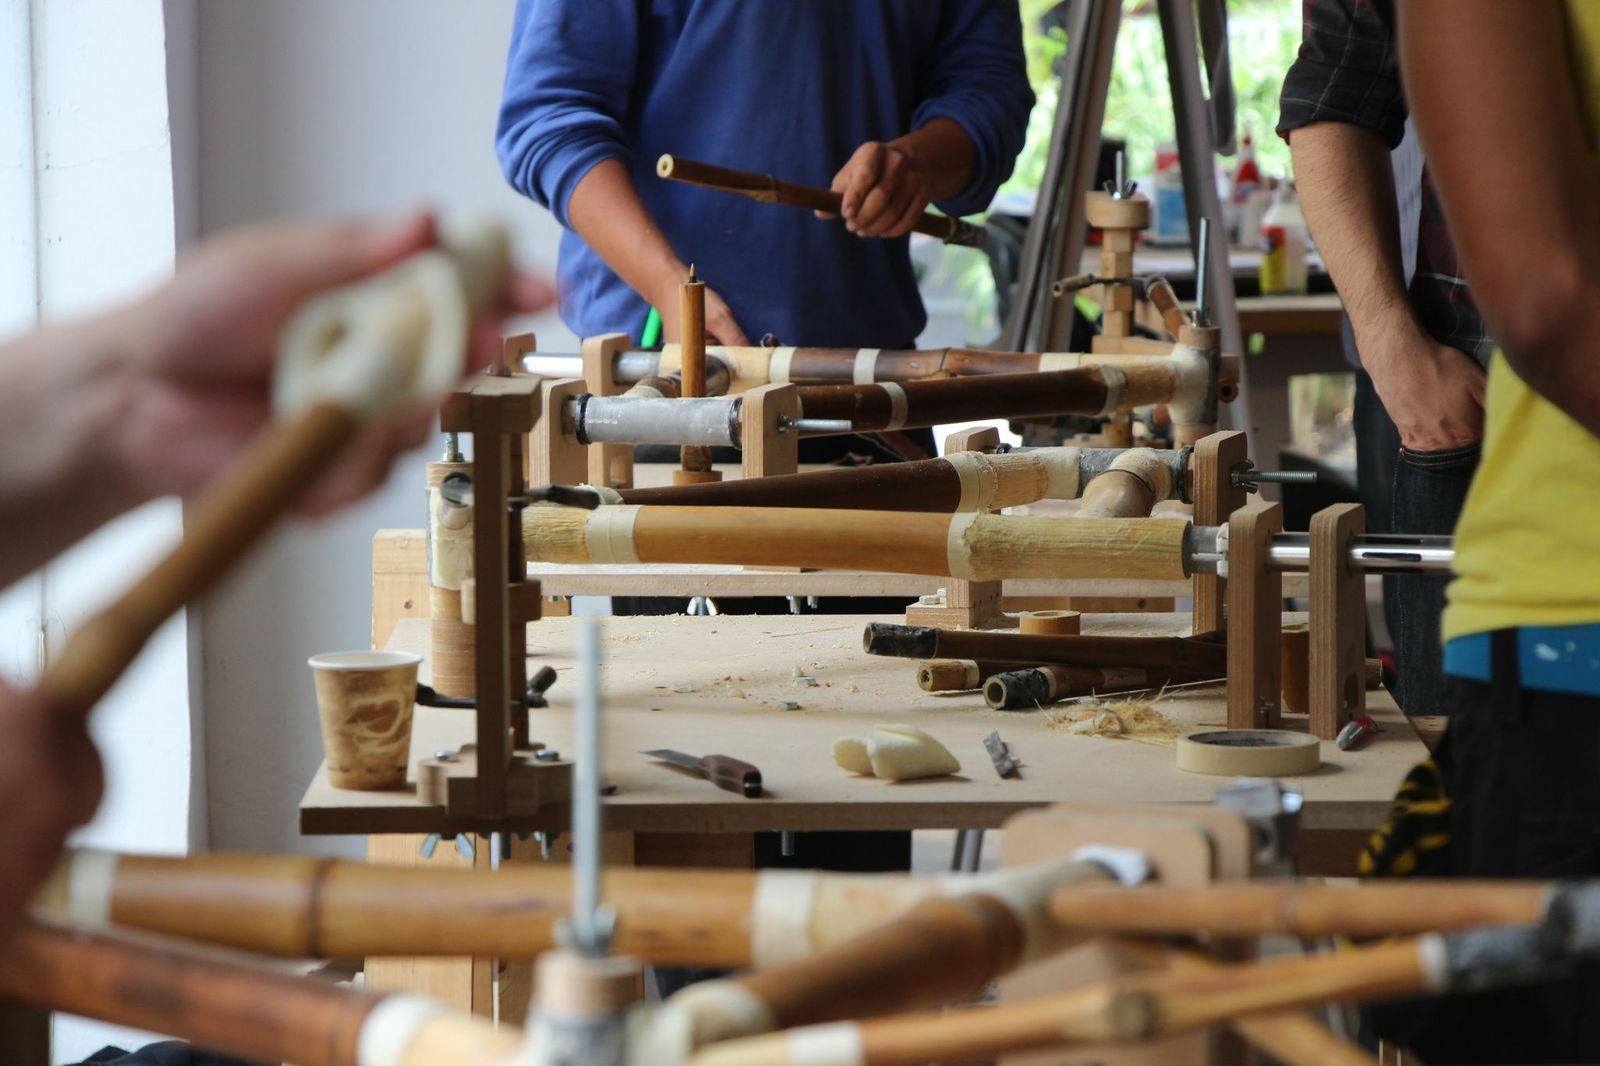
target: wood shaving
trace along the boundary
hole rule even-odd
[[[735,686],[729,688],[729,695],[735,698],[742,699],[747,698],[746,693],[741,689]]]
[[[851,693],[860,693],[860,688],[856,684],[847,682],[843,686],[844,690]]]
[[[1098,700],[1048,712],[1044,723],[1052,729],[1069,734],[1095,736],[1113,739],[1126,739],[1164,746],[1174,746],[1180,733],[1178,723],[1154,708],[1160,696],[1153,699]]]

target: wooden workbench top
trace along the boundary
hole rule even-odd
[[[1171,746],[1066,734],[1046,724],[1046,714],[991,711],[976,694],[927,694],[915,687],[912,661],[865,656],[859,640],[868,616],[785,616],[609,618],[603,621],[605,780],[618,791],[605,802],[608,829],[637,832],[722,832],[779,830],[995,827],[1021,809],[1053,803],[1204,803],[1225,780],[1177,771]],[[1319,829],[1371,828],[1379,823],[1402,776],[1426,751],[1387,693],[1371,692],[1368,704],[1386,731],[1359,751],[1341,752],[1325,741],[1321,770],[1294,781],[1305,793],[1304,825]],[[898,784],[847,775],[830,760],[832,740],[883,723],[912,723],[940,738],[964,764],[960,776]],[[302,798],[300,828],[306,834],[427,832],[474,828],[449,822],[441,810],[421,805],[410,792],[358,792],[331,788],[323,767]],[[549,662],[561,672],[549,709],[533,712],[533,737],[569,752],[573,619],[552,617],[528,629],[535,663]],[[762,768],[769,796],[749,801],[636,754],[660,747],[737,756]],[[411,760],[470,741],[470,713],[418,707]],[[1219,689],[1169,695],[1159,707],[1187,729],[1222,725],[1226,714]],[[1186,630],[1186,615],[1086,615],[1086,632],[1173,633]],[[1020,780],[999,780],[980,741],[997,728],[1023,765]],[[389,647],[428,654],[428,623],[408,618],[397,625]],[[508,829],[565,829],[566,810],[557,809]],[[296,711],[309,729],[316,712],[309,705]],[[818,685],[795,684],[797,665]],[[801,710],[781,711],[779,701],[798,702]]]

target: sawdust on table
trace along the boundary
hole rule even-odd
[[[1044,722],[1051,729],[1071,734],[1130,740],[1165,746],[1174,746],[1181,731],[1178,723],[1155,708],[1163,694],[1159,693],[1150,698],[1099,699],[1049,711]]]

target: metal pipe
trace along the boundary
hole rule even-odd
[[[1454,561],[1453,537],[1448,536],[1391,534],[1366,534],[1354,538],[1349,551],[1349,566],[1359,572],[1410,574],[1449,574]],[[1219,527],[1196,527],[1190,528],[1185,544],[1185,569],[1191,573],[1217,573],[1225,568],[1226,551],[1218,535]],[[1268,551],[1268,567],[1281,572],[1304,572],[1309,569],[1311,559],[1310,534],[1303,532],[1284,532],[1273,535]]]
[[[609,953],[610,937],[600,913],[601,813],[601,732],[599,720],[599,620],[587,617],[579,626],[579,692],[575,710],[576,756],[573,768],[571,825],[573,834],[572,911],[570,927],[574,950],[589,957],[601,957]]]
[[[642,397],[602,397],[587,394],[567,402],[564,415],[575,437],[583,444],[611,443],[704,446],[737,446],[740,438],[740,410],[743,400],[738,397],[721,397],[662,399]]]

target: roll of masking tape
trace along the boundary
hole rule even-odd
[[[1309,773],[1320,767],[1320,745],[1316,738],[1308,734],[1284,730],[1229,729],[1202,732],[1179,738],[1176,749],[1178,768],[1190,772],[1216,775],[1261,777],[1290,776]]]

